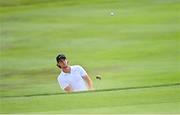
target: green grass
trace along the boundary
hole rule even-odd
[[[172,87],[170,88],[162,88],[148,89],[132,90],[112,92],[90,93],[78,94],[66,95],[50,96],[28,97],[16,98],[12,98],[2,99],[2,103],[4,106],[2,107],[5,112],[9,111],[9,109],[14,113],[27,113],[25,112],[32,113],[146,113],[150,112],[155,113],[175,113],[179,112],[180,102],[179,103],[180,92],[180,88],[178,87]]]
[[[55,58],[57,54],[62,52],[66,54],[69,60],[71,65],[78,64],[83,66],[92,78],[96,89],[143,86],[163,84],[180,83],[179,60],[179,32],[180,28],[178,11],[180,5],[178,0],[123,0],[87,0],[89,1],[79,0],[76,1],[70,0],[65,1],[61,0],[50,1],[34,0],[0,0],[0,96],[16,96],[49,93],[57,93],[62,92],[56,80],[59,73],[56,63]],[[169,87],[109,92],[78,94],[31,97],[11,98],[0,98],[0,113],[145,113],[180,113],[179,106],[180,108],[180,86]],[[103,75],[101,81],[94,80],[97,74]],[[110,12],[114,12],[115,16],[110,16]]]

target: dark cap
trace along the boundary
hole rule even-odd
[[[59,62],[59,60],[64,59],[66,59],[66,56],[64,54],[60,54],[56,57],[56,61]]]

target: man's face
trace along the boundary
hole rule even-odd
[[[68,61],[65,59],[61,59],[60,61],[59,59],[58,66],[59,64],[61,68],[67,68],[68,66]]]

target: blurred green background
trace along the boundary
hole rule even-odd
[[[55,66],[56,62],[55,57],[60,53],[65,53],[71,65],[80,65],[84,67],[94,82],[95,89],[104,89],[130,87],[180,83],[179,60],[179,42],[179,32],[180,28],[179,19],[180,15],[179,11],[180,7],[180,0],[51,0],[0,0],[0,97],[0,113],[103,113],[142,113],[146,114],[151,113],[180,113],[180,86],[165,87],[144,89],[104,92],[74,94],[62,95],[38,96],[34,97],[16,97],[6,98],[3,96],[17,96],[50,93],[61,93],[62,91],[59,86],[57,80],[60,70]],[[95,79],[96,74],[102,76],[101,82]],[[109,14],[113,12],[113,17]]]

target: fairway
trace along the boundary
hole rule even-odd
[[[180,46],[179,36],[180,26],[179,19],[180,1],[176,0],[52,0],[0,0],[0,97],[0,113],[59,113],[69,114],[76,113],[98,113],[107,114],[119,113],[123,114],[128,113],[133,113],[154,114],[165,113],[169,114],[176,113],[180,113],[180,64]],[[64,53],[69,60],[70,65],[80,65],[87,70],[94,83],[95,91],[82,93],[66,94],[60,89],[57,79],[60,71],[56,66],[56,62],[55,57],[60,53]],[[96,75],[102,76],[101,80],[95,79]]]

